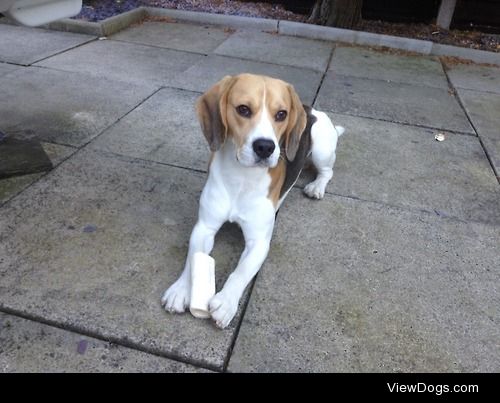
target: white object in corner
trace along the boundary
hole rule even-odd
[[[52,22],[60,19],[74,16],[78,14],[82,7],[82,0],[0,0],[0,12],[4,13],[6,16],[23,25],[30,26],[37,26]]]
[[[209,300],[215,295],[215,262],[213,258],[206,254],[201,252],[198,252],[193,255],[191,263],[191,290],[190,311],[192,315],[198,318],[209,318],[210,316],[208,305]]]

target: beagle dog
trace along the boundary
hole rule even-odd
[[[304,193],[311,198],[320,199],[324,196],[326,185],[332,177],[338,137],[344,132],[344,127],[334,126],[326,114],[303,105],[292,85],[280,80],[265,76],[241,74],[236,76],[226,76],[197,100],[196,109],[203,133],[212,151],[209,167],[208,177],[200,198],[198,220],[191,234],[185,268],[178,280],[166,290],[161,300],[166,310],[175,313],[184,312],[189,305],[191,280],[190,265],[191,257],[197,252],[210,253],[213,247],[215,235],[225,221],[238,223],[243,231],[245,247],[237,266],[227,280],[223,288],[209,302],[210,314],[219,328],[226,328],[236,313],[240,299],[246,287],[259,270],[268,254],[276,215],[284,199],[298,178],[308,156],[318,171],[316,179],[304,188]]]

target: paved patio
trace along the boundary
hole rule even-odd
[[[290,37],[254,30],[231,30],[215,26],[146,21],[103,40],[86,35],[0,25],[0,129],[11,137],[41,140],[55,167],[51,172],[0,180],[0,371],[76,371],[391,372],[500,372],[500,184],[500,68],[447,62],[438,59]],[[218,330],[211,321],[164,312],[159,297],[181,272],[205,177],[209,154],[194,113],[194,100],[222,76],[242,72],[272,75],[293,83],[303,101],[329,113],[335,122],[346,127],[346,135],[340,138],[334,176],[323,201],[308,200],[300,190],[312,175],[306,172],[281,208],[268,260],[243,298],[239,312],[227,330]],[[217,235],[214,253],[218,290],[237,262],[244,243],[238,228],[229,224]],[[436,133],[445,133],[445,141],[435,141]]]

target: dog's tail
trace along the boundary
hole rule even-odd
[[[335,130],[336,130],[337,134],[339,137],[343,135],[345,131],[345,128],[341,126],[334,126]]]

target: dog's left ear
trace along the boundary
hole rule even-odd
[[[288,85],[288,89],[291,100],[291,108],[289,114],[289,118],[288,125],[285,132],[285,144],[286,156],[289,161],[293,161],[299,147],[301,136],[305,129],[307,122],[307,116],[299,97],[292,85]]]

